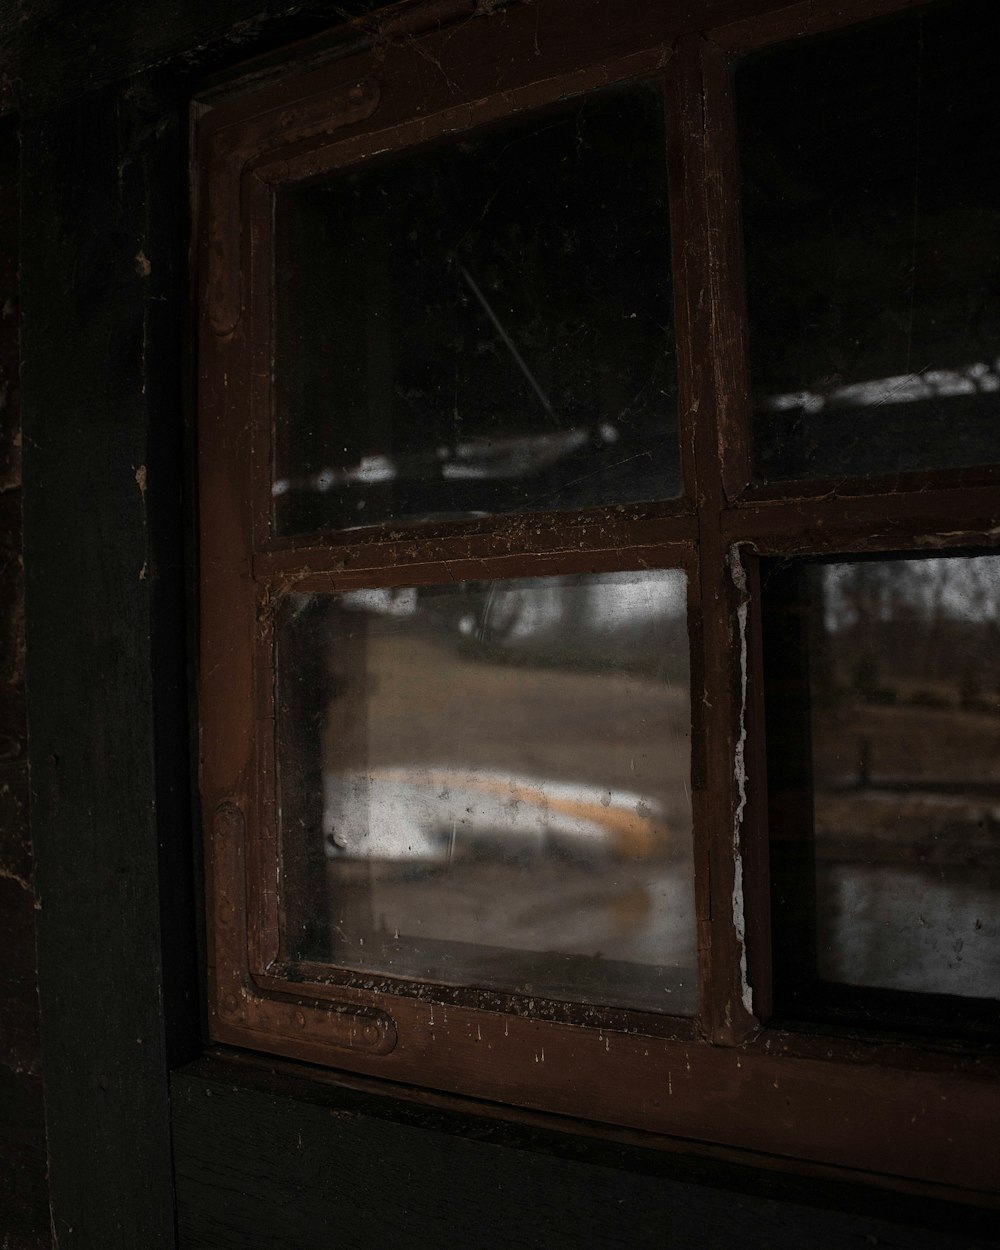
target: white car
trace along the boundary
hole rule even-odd
[[[325,783],[324,837],[327,856],[386,861],[418,860],[444,863],[468,854],[490,852],[507,857],[522,857],[554,851],[575,858],[647,859],[669,851],[672,838],[658,803],[642,795],[605,789],[581,783],[567,783],[488,772],[470,772],[434,767],[417,769],[387,768],[361,773],[326,773]]]

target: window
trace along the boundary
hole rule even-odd
[[[988,60],[1000,19],[986,3],[748,5],[703,33],[676,6],[631,4],[606,22],[556,0],[470,17],[394,13],[367,50],[332,58],[330,46],[285,75],[212,100],[199,119],[203,793],[209,850],[211,1036],[218,1042],[678,1140],[967,1193],[999,1190],[1000,1174],[979,1145],[998,1112],[998,790],[998,262],[997,107]]]
[[[765,624],[769,767],[775,919],[775,985],[779,1012],[795,1017],[876,1021],[885,1027],[987,1036],[995,1033],[1000,970],[995,913],[998,770],[1000,766],[996,634],[1000,617],[1000,561],[995,554],[952,554],[942,556],[790,562],[766,569],[762,599]]]

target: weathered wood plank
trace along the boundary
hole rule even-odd
[[[964,1213],[898,1196],[876,1197],[866,1213],[863,1195],[846,1187],[828,1187],[820,1199],[834,1209],[820,1209],[790,1198],[784,1179],[612,1143],[598,1143],[404,1103],[398,1100],[207,1060],[174,1075],[172,1082],[180,1244],[187,1250],[287,1250],[387,1246],[409,1239],[423,1247],[627,1247],[666,1246],[742,1250],[810,1246],[817,1250],[841,1250],[846,1245],[876,1244],[926,1250],[983,1246],[996,1219],[988,1213]]]
[[[174,0],[147,0],[140,6],[128,0],[106,0],[102,3],[66,4],[59,0],[24,0],[6,17],[0,14],[0,113],[17,105],[27,112],[95,91],[130,75],[173,61],[192,72],[214,68],[224,61],[242,60],[270,45],[301,39],[378,7],[378,0],[322,0],[318,4],[297,0],[215,0],[209,4],[179,4]]]
[[[15,118],[0,119],[0,1230],[5,1250],[41,1250],[49,1245],[49,1231],[35,940],[35,899],[32,883],[33,864],[29,820],[27,729],[24,683],[24,612],[21,509],[21,440],[19,392],[18,237],[18,138]]]
[[[7,1250],[46,1250],[50,1243],[43,1111],[42,1076],[12,1071],[0,1065],[0,1244]]]
[[[0,1066],[6,1066],[14,1071],[37,1072],[40,1067],[40,1054],[34,932],[34,899],[28,883],[14,876],[0,875]],[[0,1119],[4,1112],[0,1106]]]
[[[174,550],[180,515],[178,474],[169,466],[155,488],[174,518],[163,533],[151,502],[160,465],[180,458],[180,225],[184,211],[179,107],[163,108],[134,82],[24,124],[23,291],[24,534],[27,581],[27,668],[32,747],[32,823],[36,860],[38,954],[53,1230],[60,1245],[150,1250],[175,1244],[167,1103],[168,1019],[189,1035],[196,981],[188,971],[173,983],[163,967],[191,966],[194,919],[183,901],[190,876],[190,846],[182,817],[188,768],[183,700],[183,628],[164,641],[175,620],[152,606],[163,583],[174,593],[183,573]],[[160,891],[161,866],[169,884]]]

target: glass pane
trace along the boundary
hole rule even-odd
[[[644,82],[580,97],[549,110],[286,191],[278,200],[277,261],[276,445],[273,489],[276,527],[281,534],[394,521],[581,506],[673,497],[679,490],[675,360],[662,95],[656,87]]]
[[[782,47],[747,59],[737,72],[757,477],[767,480],[989,464],[1000,461],[1000,164],[995,157],[1000,111],[994,62],[1000,39],[1000,7],[992,0],[966,0],[932,6],[807,43]]]
[[[791,983],[818,982],[973,999],[1000,999],[1000,555],[861,561],[797,566],[775,576],[770,587],[770,683],[768,724],[777,905]]]
[[[684,573],[672,570],[288,597],[282,605],[277,636],[279,776],[287,943],[291,954],[365,972],[681,1014],[695,1010],[695,934],[691,853],[689,676]]]

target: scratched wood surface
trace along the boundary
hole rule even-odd
[[[841,1250],[848,1245],[906,1246],[909,1250],[968,1250],[988,1244],[994,1217],[982,1212],[957,1224],[953,1209],[900,1196],[876,1198],[844,1185],[806,1189],[786,1178],[614,1143],[583,1145],[574,1137],[413,1104],[213,1058],[175,1074],[172,1082],[180,1244],[185,1250],[305,1250],[386,1247],[405,1241],[425,1247],[467,1245],[499,1250],[534,1247],[696,1247],[700,1250],[762,1250],[807,1245],[819,1250]]]
[[[157,1001],[155,857],[151,855],[150,674],[142,634],[148,630],[147,586],[139,578],[146,554],[143,504],[135,473],[147,461],[145,431],[139,406],[143,295],[131,256],[147,245],[131,224],[117,182],[118,144],[91,142],[91,134],[117,134],[118,93],[109,91],[24,127],[26,228],[23,243],[26,318],[23,382],[26,443],[26,564],[28,583],[28,656],[33,742],[33,826],[41,907],[38,926],[51,1191],[56,1237],[72,1244],[167,1245],[170,1211],[169,1174],[161,1163],[166,1120],[162,1081],[163,1048]],[[132,1155],[143,1160],[144,1194],[130,1197]],[[128,1142],[123,1121],[143,1120],[148,1132]],[[120,1214],[109,1220],[106,1200],[116,1189]]]
[[[19,398],[18,233],[18,135],[12,117],[0,120],[0,425],[0,1214],[0,1229],[10,1250],[48,1245],[48,1224],[44,1119],[35,943],[35,897],[29,819],[30,805],[24,665],[24,598],[22,548],[21,439]]]

